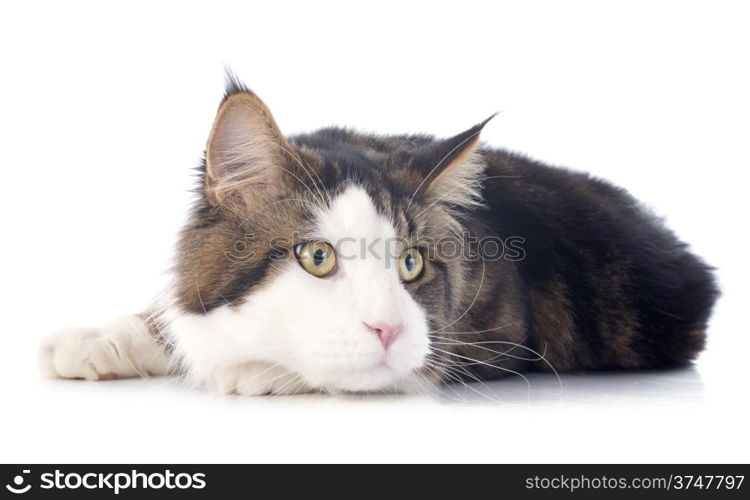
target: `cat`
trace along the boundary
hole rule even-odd
[[[708,319],[719,293],[712,269],[626,191],[589,175],[546,165],[512,153],[479,145],[479,135],[487,120],[447,140],[423,135],[375,136],[337,127],[285,138],[265,104],[231,74],[208,140],[195,203],[179,238],[171,285],[147,312],[118,319],[103,328],[62,330],[45,340],[40,351],[41,370],[50,377],[95,380],[180,373],[189,380],[231,394],[260,395],[314,392],[407,391],[425,384],[486,380],[532,370],[569,371],[674,367],[689,363],[704,347]]]

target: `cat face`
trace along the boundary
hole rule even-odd
[[[377,390],[405,384],[413,377],[427,374],[431,330],[449,323],[459,315],[466,279],[465,256],[460,252],[439,252],[450,241],[454,248],[462,244],[460,217],[463,209],[480,204],[479,181],[483,166],[474,151],[482,124],[442,143],[416,136],[376,140],[335,128],[312,136],[283,137],[265,104],[244,87],[235,86],[222,104],[209,139],[199,201],[181,238],[177,266],[177,303],[185,316],[197,318],[213,332],[195,333],[195,341],[211,359],[210,364],[248,360],[274,362],[299,375],[308,386],[328,390]]]
[[[258,325],[257,318],[264,318],[260,333],[267,337],[262,348],[271,361],[281,363],[303,376],[309,386],[332,389],[365,390],[391,385],[422,366],[429,349],[427,314],[402,284],[397,261],[388,245],[397,240],[396,228],[377,208],[368,194],[360,187],[350,186],[332,198],[330,205],[316,209],[304,240],[311,243],[291,243],[296,247],[326,244],[328,256],[318,247],[319,263],[332,269],[324,276],[318,276],[305,269],[294,248],[272,264],[278,269],[268,282],[246,297],[237,309],[238,316],[244,317],[247,324]],[[369,247],[363,253],[362,244]],[[314,255],[310,260],[315,265]]]

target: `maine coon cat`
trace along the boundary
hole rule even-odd
[[[587,175],[544,165],[521,156],[479,145],[479,134],[486,121],[444,141],[423,135],[373,136],[335,127],[292,137],[284,137],[263,101],[231,77],[208,140],[196,202],[178,243],[171,286],[147,312],[119,319],[104,328],[62,330],[44,342],[40,354],[43,372],[52,377],[95,380],[182,373],[196,383],[210,385],[224,392],[254,395],[325,391],[367,391],[407,388],[420,383],[483,380],[534,369],[562,371],[669,367],[688,363],[704,346],[707,321],[718,292],[711,269],[623,189]]]

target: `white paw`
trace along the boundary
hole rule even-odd
[[[116,363],[112,360],[117,357],[116,348],[113,343],[104,338],[97,329],[70,328],[60,331],[46,339],[43,343],[39,352],[40,368],[45,375],[52,378],[82,379],[91,380],[105,380],[116,378],[117,374]]]
[[[252,396],[276,394],[275,395],[297,394],[311,391],[311,389],[305,386],[301,377],[285,369],[269,363],[259,362],[246,362],[242,363],[226,365],[215,370],[213,374],[214,385],[224,394],[236,394]]]
[[[119,318],[100,329],[72,328],[61,330],[44,341],[39,352],[39,361],[42,372],[47,376],[54,378],[97,380],[108,380],[121,377],[142,377],[165,374],[168,370],[168,360],[163,348],[154,341],[142,319],[132,315]]]

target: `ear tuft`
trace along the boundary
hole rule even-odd
[[[476,150],[478,139],[468,150],[451,162],[450,166],[441,172],[435,180],[428,186],[427,193],[429,197],[437,200],[446,205],[470,208],[483,204],[482,189],[482,180],[486,165],[484,159]]]
[[[251,89],[245,85],[233,71],[227,66],[224,67],[225,90],[224,97],[222,102],[234,94],[243,93],[254,95]]]

